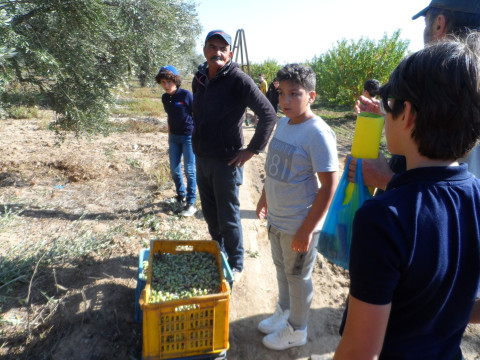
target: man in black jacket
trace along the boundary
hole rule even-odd
[[[412,17],[413,21],[421,16],[425,17],[424,42],[427,47],[430,44],[456,36],[462,38],[472,30],[480,31],[480,0],[432,0],[430,4],[420,12]],[[406,162],[404,156],[393,155],[388,165],[382,153],[377,159],[362,159],[362,171],[364,184],[381,189],[385,189],[387,185],[395,174],[406,170]],[[470,172],[474,174],[477,178],[480,178],[480,145],[477,145],[466,159],[459,159],[460,162],[467,162]],[[357,112],[367,111],[382,115],[379,105],[380,101],[367,99],[361,96],[357,103],[355,108]],[[353,157],[349,164],[348,180],[354,183],[355,172],[357,160]]]
[[[239,280],[243,270],[243,238],[240,215],[239,188],[243,180],[243,165],[254,155],[264,150],[277,119],[274,109],[249,76],[239,69],[237,64],[232,62],[231,37],[222,30],[213,30],[207,34],[204,47],[204,55],[207,61],[201,65],[192,82],[194,131],[192,137],[193,150],[197,158],[197,184],[200,196],[203,214],[208,225],[209,232],[213,239],[219,242],[222,249],[227,255],[229,264],[233,271],[235,281]],[[262,120],[257,127],[254,135],[247,147],[243,147],[244,143],[242,127],[247,106],[253,110]]]

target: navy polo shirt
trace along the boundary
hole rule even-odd
[[[350,261],[349,265],[351,281],[350,292],[355,298],[368,303],[380,305],[393,303],[380,359],[454,359],[459,352],[461,339],[470,316],[479,286],[480,270],[480,180],[474,178],[467,170],[466,164],[455,167],[434,167],[413,169],[395,176],[389,184],[385,193],[369,200],[357,211],[354,219]]]
[[[179,87],[174,95],[170,95],[165,92],[162,96],[162,102],[165,110],[168,116],[168,121],[170,132],[176,135],[191,135],[193,131],[192,109],[193,97],[192,93]]]

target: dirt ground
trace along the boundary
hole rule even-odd
[[[161,238],[163,233],[175,238],[208,239],[207,228],[200,211],[191,219],[175,217],[167,200],[174,195],[172,184],[164,181],[168,176],[167,136],[164,132],[136,133],[115,133],[108,137],[75,138],[68,136],[61,146],[56,146],[56,136],[45,128],[45,120],[7,120],[0,123],[0,265],[15,248],[27,252],[41,245],[51,247],[58,243],[84,244],[87,238],[106,242],[93,256],[79,256],[69,263],[54,262],[17,286],[0,286],[0,357],[5,360],[30,359],[141,359],[142,326],[134,321],[134,304],[139,250],[146,247],[151,239]],[[230,303],[230,348],[227,354],[229,360],[329,359],[339,342],[338,330],[348,289],[348,272],[327,262],[319,255],[313,274],[315,294],[310,314],[308,342],[305,346],[280,352],[268,350],[261,344],[262,336],[255,326],[274,310],[277,292],[275,274],[264,222],[256,220],[255,207],[262,187],[265,154],[259,154],[245,165],[244,184],[241,188],[241,213],[246,253],[244,277],[234,286]],[[462,346],[466,360],[480,360],[480,325],[468,327]],[[348,152],[349,141],[338,133],[340,158]],[[254,130],[252,126],[243,128],[247,141],[252,135]]]

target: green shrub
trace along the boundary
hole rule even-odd
[[[284,66],[278,64],[276,60],[269,59],[260,64],[251,64],[251,73],[253,80],[257,81],[259,75],[263,73],[265,76],[266,81],[270,84],[274,79],[277,72]]]
[[[408,52],[409,41],[400,39],[400,30],[396,30],[390,38],[385,34],[377,43],[373,40],[366,38],[362,38],[356,42],[343,39],[337,42],[337,46],[323,54],[313,59],[310,65],[317,74],[317,86],[316,91],[321,100],[336,105],[349,105],[354,103],[363,90],[363,84],[365,80],[372,78],[379,80],[382,84],[386,82],[390,74],[400,61]]]

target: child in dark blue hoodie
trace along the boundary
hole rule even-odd
[[[168,117],[169,151],[170,169],[172,178],[175,184],[177,196],[176,195],[175,200],[181,216],[193,216],[196,211],[195,205],[196,195],[196,183],[195,156],[192,149],[192,136],[193,128],[192,109],[193,97],[192,93],[184,89],[180,88],[181,80],[179,73],[175,67],[168,65],[161,68],[155,79],[161,86],[165,92],[162,96],[162,102]],[[184,159],[184,170],[187,182],[187,187],[185,190],[182,174],[181,163],[182,155]]]

